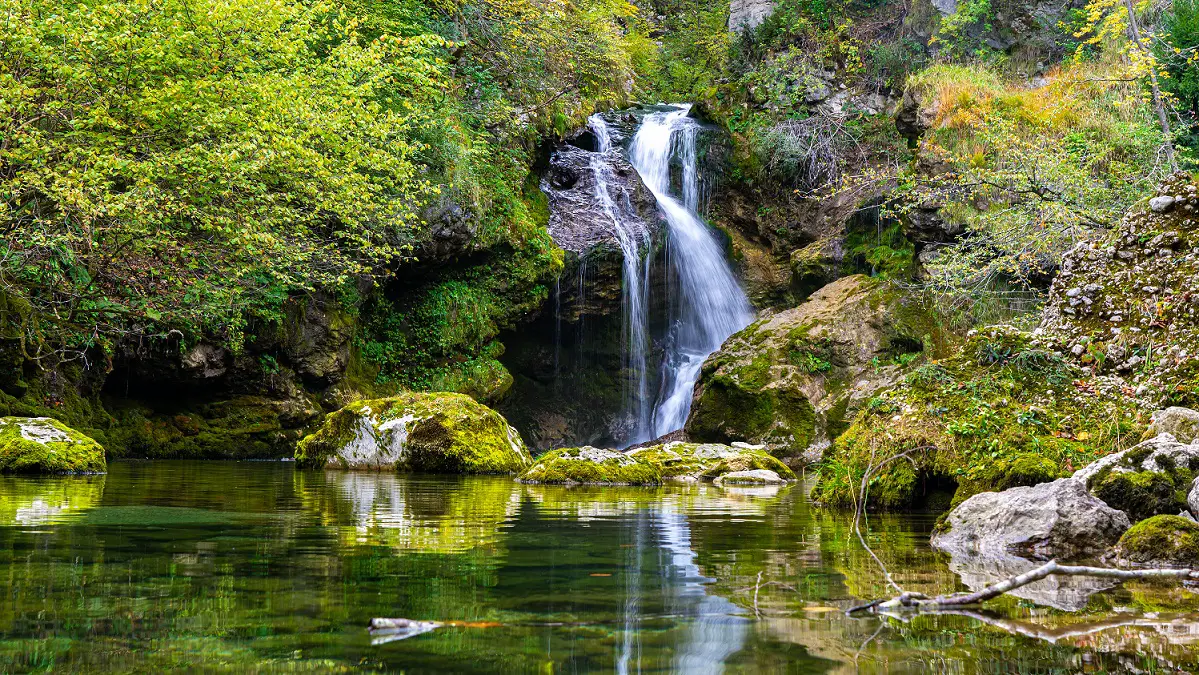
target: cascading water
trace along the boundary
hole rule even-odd
[[[689,106],[647,114],[635,135],[629,151],[631,163],[655,197],[667,224],[669,273],[675,284],[672,295],[670,333],[662,366],[662,384],[652,417],[644,432],[633,436],[630,441],[635,443],[682,428],[689,412],[693,388],[705,359],[729,336],[749,324],[753,318],[753,311],[744,292],[737,281],[718,241],[698,214],[699,190],[696,143],[699,124],[687,116]],[[671,194],[670,162],[676,154],[682,165],[682,201]]]
[[[612,168],[606,157],[613,149],[610,132],[607,124],[599,115],[589,118],[589,125],[597,140],[597,151],[591,158],[590,167],[594,175],[596,199],[612,223],[614,235],[622,253],[623,261],[622,305],[623,321],[622,344],[623,366],[627,375],[624,394],[626,412],[630,422],[629,438],[641,439],[648,438],[651,430],[651,402],[648,387],[647,357],[648,351],[648,296],[650,261],[648,250],[650,243],[649,232],[634,219],[624,217],[624,211],[612,196]]]

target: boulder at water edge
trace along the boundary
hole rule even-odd
[[[900,370],[936,342],[937,326],[915,300],[887,283],[856,274],[838,280],[820,289],[800,306],[759,320],[729,338],[704,364],[686,426],[690,439],[723,443],[742,440],[765,445],[774,456],[815,461],[852,416],[880,388],[896,383]]]
[[[979,493],[964,501],[949,513],[939,532],[932,536],[932,546],[952,554],[1008,554],[1041,558],[1057,557],[1068,558],[1100,553],[1117,541],[1130,525],[1128,515],[1112,508],[1089,493],[1082,481],[1066,478],[1030,487],[1018,487],[999,492]]]
[[[529,465],[531,459],[518,432],[498,413],[462,394],[440,393],[406,393],[388,398],[358,401],[330,415],[320,430],[300,441],[295,456],[299,466],[462,474],[490,474],[519,472]]]
[[[731,474],[763,471],[770,474],[779,483],[795,479],[794,471],[760,448],[678,442],[669,442],[623,451],[586,447],[555,450],[542,456],[521,477],[521,482],[534,483],[636,485],[654,485],[664,482],[691,482],[716,479]]]
[[[1076,472],[1072,478],[1086,484],[1091,493],[1112,507],[1124,511],[1135,522],[1157,515],[1174,515],[1187,508],[1187,493],[1199,469],[1199,444],[1180,444],[1169,432],[1161,434],[1124,451],[1104,457]]]
[[[1192,566],[1199,565],[1199,524],[1188,518],[1172,515],[1159,515],[1140,522],[1132,526],[1121,538],[1116,553],[1119,558],[1126,561],[1153,566],[1166,566],[1173,565]]]
[[[0,417],[0,473],[103,473],[106,469],[105,451],[101,445],[91,438],[51,418]]]
[[[661,483],[661,474],[655,466],[633,455],[614,450],[585,446],[577,448],[565,448],[552,451],[538,458],[537,462],[520,476],[520,481],[527,483],[578,485],[656,485]]]

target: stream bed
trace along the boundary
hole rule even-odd
[[[525,486],[503,477],[447,478],[296,470],[290,462],[158,462],[112,462],[106,476],[46,478],[0,477],[0,672],[142,672],[172,670],[247,672],[350,672],[725,673],[953,672],[957,673],[1192,672],[1199,669],[1199,599],[1171,584],[1131,583],[1069,601],[1082,608],[1071,612],[1013,597],[990,604],[980,618],[944,615],[911,618],[847,617],[842,610],[862,600],[891,595],[875,563],[857,543],[848,514],[819,510],[807,503],[804,487],[724,489],[707,485],[643,488]],[[869,541],[903,586],[929,594],[964,589],[957,572],[926,543],[936,516],[873,516],[869,520]],[[399,617],[447,624],[404,639],[373,639],[366,627],[372,617]]]

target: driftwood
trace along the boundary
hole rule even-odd
[[[1055,561],[1050,561],[1040,567],[996,583],[974,592],[949,594],[930,598],[918,592],[902,592],[893,598],[875,601],[852,608],[848,612],[872,611],[881,612],[904,609],[927,610],[937,611],[942,608],[953,608],[977,605],[1028,584],[1052,576],[1085,576],[1125,580],[1159,578],[1199,581],[1199,570],[1189,569],[1147,569],[1131,570],[1086,566],[1061,565]]]

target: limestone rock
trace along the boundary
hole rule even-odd
[[[715,479],[730,473],[759,470],[768,470],[785,479],[795,480],[795,473],[779,460],[768,453],[763,447],[741,444],[737,447],[711,443],[668,442],[629,450],[628,454],[653,464],[665,480],[690,481],[705,479]]]
[[[729,31],[738,32],[748,29],[753,29],[760,25],[774,10],[774,0],[731,0],[728,27]]]
[[[717,485],[783,485],[786,481],[773,471],[762,469],[730,472],[717,477],[713,482]]]
[[[1187,503],[1191,514],[1199,518],[1199,476],[1193,482],[1187,498]]]
[[[105,450],[98,442],[54,419],[46,417],[0,417],[0,473],[103,473],[106,469]]]
[[[566,448],[552,451],[538,458],[537,462],[520,476],[519,481],[525,483],[606,485],[658,485],[661,481],[661,476],[656,467],[633,454],[607,449],[585,446],[578,448]]]
[[[1199,439],[1199,412],[1188,408],[1173,406],[1154,413],[1153,421],[1145,433],[1145,438],[1153,438],[1163,433],[1167,433],[1173,436],[1178,442],[1187,444],[1194,443]]]
[[[1164,213],[1169,211],[1175,205],[1175,200],[1173,196],[1165,195],[1161,195],[1153,198],[1149,200],[1149,208],[1156,213]]]
[[[519,472],[530,464],[531,459],[519,434],[502,416],[465,395],[453,393],[406,393],[389,398],[358,401],[330,415],[321,429],[300,441],[295,456],[300,465],[307,468],[327,467],[344,469],[385,470],[463,474]]]
[[[1163,472],[1180,467],[1188,467],[1195,463],[1199,469],[1199,445],[1194,445],[1179,443],[1173,435],[1164,432],[1125,451],[1106,456],[1075,472],[1073,478],[1089,485],[1103,473],[1127,473],[1143,471]]]
[[[1108,506],[1090,494],[1082,482],[1071,477],[1031,487],[1019,487],[1000,492],[979,493],[965,501],[948,514],[944,530],[932,536],[932,546],[945,552],[962,555],[979,554],[1069,558],[1099,553],[1115,542],[1130,525],[1127,515]]]
[[[730,337],[704,364],[686,428],[691,440],[725,443],[742,440],[764,445],[778,458],[799,458],[810,446],[821,444],[838,434],[848,419],[878,388],[895,383],[901,371],[898,363],[912,360],[939,331],[933,321],[905,294],[886,283],[857,274],[837,280],[816,292],[801,306],[766,317]]]

